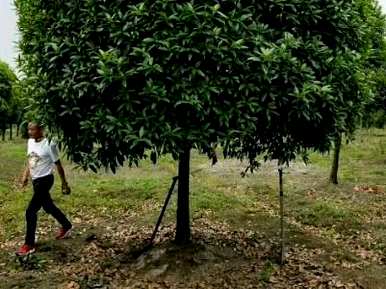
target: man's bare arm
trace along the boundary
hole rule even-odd
[[[26,164],[22,177],[22,181],[21,184],[22,188],[26,187],[27,186],[30,175],[30,171],[29,166],[30,165]]]
[[[60,176],[62,184],[62,193],[65,194],[69,194],[70,192],[70,188],[67,183],[64,169],[59,159],[57,162],[55,162],[59,176]]]

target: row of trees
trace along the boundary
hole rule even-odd
[[[370,99],[363,100],[359,108],[354,110],[358,115],[353,124],[354,128],[359,126],[368,127],[384,127],[386,120],[386,54],[385,27],[385,17],[382,12],[376,1],[359,0],[361,9],[358,11],[363,18],[367,27],[367,32],[361,38],[367,42],[367,46],[362,44],[359,45],[359,51],[364,63],[363,70],[365,77],[364,81],[368,84]],[[330,176],[330,182],[334,184],[338,184],[338,178],[339,158],[342,142],[345,138],[349,141],[354,137],[351,130],[348,134],[342,131],[336,135],[334,142],[332,165]]]
[[[280,168],[300,155],[306,160],[308,151],[328,152],[331,146],[343,133],[351,135],[357,127],[365,104],[370,103],[374,94],[374,81],[369,76],[381,66],[381,56],[376,55],[384,40],[385,20],[374,0],[341,0],[259,0],[220,1],[198,0],[183,1],[165,0],[139,1],[70,0],[66,1],[16,0],[21,34],[21,66],[27,78],[35,104],[43,120],[53,133],[57,134],[70,159],[87,169],[97,170],[102,167],[108,167],[114,171],[126,162],[135,163],[149,156],[155,163],[160,155],[171,153],[179,163],[179,177],[176,240],[179,244],[190,241],[189,178],[190,150],[194,148],[211,155],[213,144],[221,144],[225,156],[249,160],[251,169],[257,166],[257,159],[277,160]]]
[[[6,131],[8,128],[10,132],[9,138],[12,139],[12,129],[14,124],[16,124],[17,130],[17,136],[19,132],[19,126],[22,121],[25,104],[22,98],[21,88],[22,89],[20,82],[12,70],[5,62],[0,61],[0,127],[1,137],[4,142]]]

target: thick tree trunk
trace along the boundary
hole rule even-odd
[[[184,152],[180,153],[179,159],[178,178],[178,190],[177,213],[177,221],[175,241],[177,244],[182,245],[189,243],[191,240],[190,215],[189,202],[189,187],[190,165],[190,148],[188,148],[184,150]]]
[[[336,137],[334,147],[334,153],[333,158],[331,171],[330,176],[330,182],[334,184],[338,184],[338,178],[339,162],[341,146],[342,139],[342,135],[340,134]]]
[[[12,140],[13,134],[13,125],[11,122],[10,127],[10,132],[9,136],[10,140]]]
[[[281,241],[280,248],[281,246],[280,259],[280,264],[283,265],[285,261],[285,242],[284,223],[284,201],[283,182],[283,169],[279,167],[279,188],[280,208],[280,237]]]

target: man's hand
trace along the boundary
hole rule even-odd
[[[20,188],[20,189],[24,191],[28,184],[28,177],[23,176],[19,184]]]
[[[19,192],[25,192],[28,184],[28,178],[23,177],[20,181],[20,178],[17,186],[16,184],[17,189],[21,191]]]
[[[68,195],[72,192],[71,191],[70,187],[69,187],[67,182],[63,182],[62,185],[62,194],[67,195]]]

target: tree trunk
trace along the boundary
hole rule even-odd
[[[178,178],[178,190],[177,213],[177,221],[175,241],[177,244],[182,245],[189,243],[191,240],[190,219],[189,198],[189,187],[190,165],[190,148],[185,148],[184,152],[180,153],[179,159]]]
[[[340,134],[336,137],[334,147],[334,153],[333,158],[331,171],[330,176],[330,182],[334,184],[338,184],[338,176],[339,162],[341,146],[342,139],[342,135]]]
[[[284,224],[284,201],[283,182],[283,169],[279,167],[279,188],[280,208],[280,242],[281,240],[280,264],[283,265],[285,261],[285,243]]]
[[[16,127],[16,136],[19,137],[20,125],[19,123]]]
[[[2,141],[5,141],[6,127],[4,123],[1,128],[2,137]]]
[[[13,125],[11,122],[10,127],[10,132],[9,137],[10,135],[10,140],[12,140],[13,134]]]

